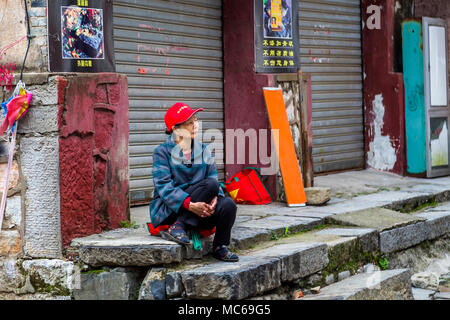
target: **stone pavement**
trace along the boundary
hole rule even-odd
[[[146,278],[160,280],[151,282],[144,281],[141,288],[151,288],[141,292],[140,299],[150,299],[172,297],[182,297],[194,299],[216,298],[223,299],[244,299],[278,288],[287,283],[311,277],[322,269],[324,278],[339,279],[343,270],[353,268],[357,260],[373,259],[377,255],[388,254],[409,248],[427,240],[431,240],[448,235],[450,228],[450,203],[439,204],[435,203],[450,200],[450,177],[431,179],[407,178],[372,170],[365,170],[315,177],[316,186],[331,187],[332,198],[326,205],[289,208],[283,203],[274,203],[264,206],[251,206],[239,205],[237,219],[232,231],[232,248],[238,252],[241,258],[238,263],[229,264],[212,260],[208,254],[211,249],[211,238],[202,239],[202,252],[194,251],[192,245],[184,246],[149,235],[144,225],[149,222],[148,205],[131,209],[131,220],[137,222],[139,229],[121,229],[77,239],[72,242],[73,251],[78,253],[80,261],[92,267],[112,266],[131,267],[139,266],[149,268],[149,274]],[[164,276],[150,277],[151,272],[162,268]],[[422,210],[408,214],[395,211],[409,211],[424,206]],[[179,288],[172,293],[170,287]],[[160,289],[151,290],[153,285]],[[153,292],[149,297],[145,292]]]

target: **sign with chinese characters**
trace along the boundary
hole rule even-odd
[[[48,24],[49,64],[51,72],[115,72],[115,66],[113,46],[112,13],[112,0],[54,0],[48,8]]]
[[[299,41],[298,18],[298,0],[255,0],[255,7],[255,71],[259,73],[296,73],[300,67],[299,56]]]

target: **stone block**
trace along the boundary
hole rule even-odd
[[[47,27],[45,26],[38,26],[40,27],[36,27],[30,28],[30,35],[33,36],[37,36],[37,37],[41,36],[45,36],[47,33]]]
[[[424,212],[416,215],[426,219],[425,225],[427,229],[428,234],[427,239],[431,240],[442,236],[450,232],[450,211],[431,211],[427,212]]]
[[[396,228],[416,223],[416,222],[426,220],[423,218],[414,216],[398,212],[383,208],[369,208],[364,210],[352,211],[352,205],[347,203],[345,206],[347,211],[348,212],[326,218],[332,223],[343,225],[358,226],[358,227],[375,229],[379,232]]]
[[[320,294],[306,296],[299,300],[412,300],[413,296],[412,294],[409,269],[400,269],[396,270],[379,271],[372,273],[361,273],[332,284],[329,286],[322,288]]]
[[[17,260],[13,259],[6,260],[0,261],[0,292],[17,292],[17,290],[25,285],[26,277],[21,271],[19,264],[20,264]]]
[[[5,219],[3,222],[2,228],[6,229],[19,228],[21,227],[22,223],[22,209],[21,196],[14,196],[12,197],[8,197],[7,199],[5,211]]]
[[[281,216],[275,215],[260,219],[252,220],[241,224],[240,227],[244,227],[258,229],[262,229],[269,230],[278,236],[283,235],[287,227],[290,233],[294,233],[306,230],[309,230],[323,222],[323,219],[317,218],[300,217],[292,216]]]
[[[22,252],[22,245],[21,236],[18,230],[1,230],[0,235],[0,257],[15,257],[19,256]]]
[[[11,165],[11,169],[8,184],[8,193],[12,191],[17,188],[20,182],[19,166],[18,165],[17,161],[13,160],[12,164]],[[0,163],[0,183],[1,189],[0,194],[2,194],[4,185],[5,184],[6,172],[8,165],[8,163]],[[8,202],[9,200],[11,198],[8,198]]]
[[[141,285],[139,296],[139,300],[166,300],[166,268],[152,268],[147,274]]]
[[[377,251],[379,246],[378,234],[377,230],[373,229],[363,228],[330,228],[317,232],[318,235],[336,235],[346,237],[351,237],[356,236],[359,241],[360,249],[364,252],[368,252]]]
[[[33,7],[29,9],[29,16],[32,17],[45,17],[46,15],[46,8],[44,7]]]
[[[426,226],[425,222],[421,222],[381,232],[379,235],[380,241],[380,251],[383,253],[389,253],[397,251],[411,247],[422,242],[428,238],[428,229]]]
[[[32,108],[33,108],[39,105],[58,105],[58,77],[54,76],[48,78],[48,82],[44,84],[40,85],[31,85],[26,88],[34,94],[32,98],[31,103]],[[46,35],[45,34],[37,34],[37,36]],[[32,110],[28,111],[32,113]],[[33,29],[38,29],[37,27]]]
[[[40,137],[22,137],[20,140],[20,147],[21,167],[24,180],[26,184],[25,197],[25,233],[24,237],[25,242],[24,249],[26,254],[35,258],[60,258],[62,253],[61,242],[60,210],[59,157],[58,136],[42,136]]]
[[[173,242],[165,240],[159,237],[149,236],[148,232],[144,229],[117,229],[111,231],[75,239],[71,242],[71,246],[78,251],[80,260],[91,266],[102,266],[106,265],[113,266],[148,266],[180,262],[184,259],[182,246]]]
[[[327,245],[323,243],[295,243],[291,244],[283,244],[261,250],[251,255],[260,258],[277,258],[281,259],[281,281],[291,281],[308,276],[326,267],[328,263],[328,258]]]
[[[329,285],[333,283],[334,283],[334,274],[331,274],[327,276],[326,275],[325,282],[328,286]]]
[[[429,290],[417,288],[412,287],[412,293],[415,301],[416,300],[432,300],[433,295],[434,297],[435,291],[433,290]]]
[[[422,272],[414,274],[413,274],[411,278],[411,283],[413,287],[418,288],[432,290],[437,291],[439,288],[439,278],[434,274],[430,272]]]
[[[368,273],[372,273],[376,271],[380,271],[380,267],[375,265],[371,263],[364,265],[363,268],[363,272]]]
[[[87,264],[95,267],[107,265],[116,266],[149,266],[167,263],[174,263],[182,261],[181,246],[167,245],[159,245],[155,246],[149,245],[135,245],[137,246],[123,247],[97,247],[93,246],[80,248],[79,256],[82,261]]]
[[[58,106],[33,106],[31,110],[21,119],[18,128],[18,134],[37,133],[43,134],[52,133],[58,133]]]
[[[71,296],[54,296],[50,294],[44,294],[40,293],[34,294],[19,294],[21,295],[10,293],[0,293],[0,300],[14,300],[39,301],[43,300],[48,301],[53,300],[51,301],[71,300]]]
[[[47,26],[47,18],[45,17],[31,17],[30,19],[31,27],[38,27]]]
[[[141,272],[135,269],[116,268],[109,271],[85,273],[81,274],[80,288],[74,290],[73,296],[75,300],[135,300],[138,298],[137,293],[139,288],[139,284],[142,279]]]
[[[307,204],[310,205],[322,205],[328,202],[331,198],[331,190],[330,188],[318,187],[312,187],[308,188],[305,188],[305,192],[307,200]]]
[[[450,300],[450,292],[439,292],[434,295],[434,300]]]
[[[206,255],[211,252],[212,252],[213,248],[212,247],[213,239],[214,235],[206,238],[200,238],[202,246],[201,250],[195,250],[191,240],[191,244],[181,246],[182,253],[183,259],[202,259],[202,257]],[[175,241],[173,244],[176,245]]]
[[[353,260],[355,255],[357,252],[357,237],[343,237],[337,239],[326,242],[328,247],[328,258],[330,262],[328,266],[331,272],[335,272],[337,270],[341,268],[341,266]]]
[[[36,260],[27,260],[23,262],[22,267],[30,278],[31,283],[37,292],[50,293],[57,295],[70,295],[70,293],[74,288],[78,279],[75,278],[79,276],[73,262],[56,259],[38,259]]]
[[[224,299],[229,300],[242,299],[262,293],[281,286],[281,260],[276,258],[258,258],[247,256],[241,256],[239,262],[231,263],[226,263],[220,262],[197,268],[193,270],[184,271],[180,273],[187,297],[193,299]]]
[[[183,292],[183,288],[180,274],[177,272],[168,272],[165,279],[166,289],[166,297],[169,299],[181,296],[182,292]]]
[[[351,276],[351,275],[350,271],[346,270],[347,271],[343,271],[338,274],[338,281],[341,281]]]
[[[231,237],[231,244],[230,248],[246,249],[255,244],[262,241],[267,241],[271,239],[272,235],[269,230],[252,228],[250,227],[242,227],[238,226],[232,228]]]

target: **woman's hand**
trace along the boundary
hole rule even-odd
[[[211,202],[210,204],[203,202],[197,202],[195,203],[191,202],[189,206],[189,211],[191,211],[203,218],[208,217],[214,214],[217,203],[217,195]]]
[[[213,213],[210,213],[210,205],[204,202],[190,202],[189,207],[189,211],[190,211],[196,214],[201,217],[207,217],[211,215]]]

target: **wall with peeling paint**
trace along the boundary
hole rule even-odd
[[[405,139],[404,116],[404,90],[402,74],[394,72],[394,20],[395,0],[362,0],[362,7],[363,22],[367,20],[371,15],[367,13],[367,8],[372,5],[381,6],[381,29],[368,29],[366,24],[363,28],[364,86],[365,140],[367,166],[376,169],[405,175]]]

